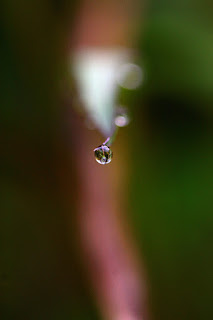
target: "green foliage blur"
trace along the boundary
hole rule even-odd
[[[129,129],[133,173],[132,180],[130,209],[133,222],[137,231],[137,241],[141,246],[141,253],[144,259],[149,281],[149,301],[152,318],[158,320],[194,319],[199,320],[213,318],[212,304],[213,298],[213,152],[212,148],[213,134],[213,14],[213,7],[210,1],[154,1],[150,4],[149,11],[141,37],[140,57],[145,76],[144,85],[137,93],[122,93],[134,105],[133,114],[134,122]]]

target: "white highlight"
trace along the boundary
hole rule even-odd
[[[128,63],[130,61],[131,53],[126,49],[116,50],[118,49],[81,49],[75,53],[75,54],[72,58],[72,67],[74,76],[76,80],[83,104],[89,113],[90,117],[98,128],[105,136],[109,136],[112,131],[115,101],[118,92],[117,77],[118,70],[122,70],[122,65],[126,65],[135,66]]]

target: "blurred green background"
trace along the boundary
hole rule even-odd
[[[213,319],[213,314],[211,306],[213,297],[213,187],[213,154],[212,150],[213,130],[213,115],[212,111],[213,95],[213,43],[212,4],[208,1],[154,1],[151,5],[150,14],[147,18],[141,44],[142,63],[145,71],[145,81],[143,89],[138,93],[138,97],[129,97],[130,101],[135,101],[134,122],[131,127],[131,143],[132,165],[134,172],[132,176],[131,203],[133,207],[133,221],[137,227],[137,235],[146,263],[146,267],[150,282],[150,300],[153,319]]]

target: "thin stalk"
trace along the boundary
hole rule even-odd
[[[118,129],[117,125],[112,136],[107,138],[106,141],[101,145],[104,145],[111,146],[115,139],[118,132],[119,127]]]

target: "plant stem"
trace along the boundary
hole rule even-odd
[[[118,132],[118,127],[116,126],[115,130],[112,136],[107,138],[106,141],[101,145],[104,145],[111,146],[114,141],[116,136]]]

